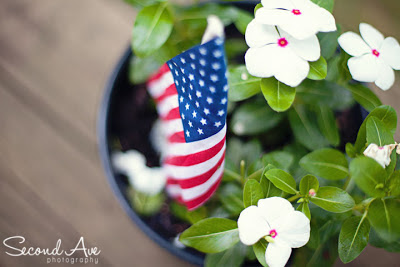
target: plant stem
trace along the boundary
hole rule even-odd
[[[242,179],[241,175],[237,174],[237,173],[227,169],[224,169],[224,174],[232,177],[237,181],[241,183],[242,183]]]
[[[302,195],[299,194],[295,195],[291,197],[288,199],[286,199],[290,202],[292,202],[300,198],[301,196]]]
[[[351,176],[348,176],[343,186],[343,190],[347,191],[346,190],[351,180]]]

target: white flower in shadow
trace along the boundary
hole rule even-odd
[[[320,32],[327,32],[336,31],[336,27],[335,20],[332,14],[309,0],[261,0],[263,7],[258,9],[255,16],[258,21],[265,24],[278,26],[296,39],[306,39]]]
[[[375,84],[383,90],[388,90],[394,83],[395,77],[393,69],[398,70],[400,69],[400,46],[396,39],[392,37],[388,37],[385,39],[381,33],[370,25],[362,22],[359,27],[362,38],[357,34],[353,32],[346,32],[339,37],[338,41],[343,50],[353,57],[349,59],[348,66],[353,79],[362,82],[375,82]]]
[[[248,24],[245,36],[249,48],[245,56],[246,66],[250,74],[257,77],[261,77],[265,78],[274,76],[279,81],[293,87],[298,86],[308,75],[310,68],[307,61],[317,61],[320,57],[320,47],[318,39],[315,35],[303,40],[298,40],[279,28],[261,23],[255,19]]]
[[[363,153],[366,156],[372,158],[376,161],[384,168],[389,165],[391,161],[390,157],[392,152],[396,147],[397,146],[397,150],[399,150],[399,146],[398,145],[394,144],[386,145],[382,147],[379,146],[375,144],[371,143],[366,149]]]
[[[242,243],[249,246],[254,244],[264,237],[269,243],[265,253],[265,257],[267,264],[271,267],[275,267],[284,266],[287,262],[291,254],[292,248],[298,248],[303,246],[308,242],[310,235],[310,221],[303,213],[296,211],[288,200],[278,197],[273,197],[269,198],[258,200],[258,206],[251,206],[243,210],[240,215],[238,221],[239,237]]]

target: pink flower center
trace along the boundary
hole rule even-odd
[[[269,235],[273,238],[275,238],[278,234],[275,229],[274,229],[270,231]]]
[[[384,147],[380,147],[379,145],[378,149],[380,150],[384,149]]]
[[[381,56],[380,55],[380,52],[378,50],[374,49],[373,48],[372,53],[373,55],[377,57]]]
[[[281,38],[279,39],[278,40],[278,45],[281,47],[285,47],[289,44],[287,40],[285,39],[287,38]]]
[[[316,191],[314,189],[310,189],[309,192],[309,196],[313,197],[316,196]]]
[[[296,9],[293,9],[292,12],[294,15],[301,15],[302,14],[300,10]]]

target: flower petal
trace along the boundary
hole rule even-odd
[[[378,69],[379,69],[377,81],[376,79],[375,84],[383,90],[385,91],[389,89],[393,86],[395,78],[394,72],[393,69],[382,60],[378,60]]]
[[[262,0],[261,3],[263,6],[263,7],[271,9],[276,8],[274,9],[278,8],[290,10],[293,9],[293,5],[291,0]]]
[[[338,38],[338,40],[339,44],[344,51],[350,55],[355,56],[360,56],[364,54],[372,52],[371,51],[371,49],[359,35],[353,32],[347,32],[343,34]]]
[[[247,45],[250,47],[260,47],[266,45],[266,44],[277,43],[277,41],[280,37],[275,27],[261,23],[255,19],[253,19],[248,25],[246,31],[245,37]]]
[[[276,79],[285,84],[289,86],[294,87],[298,86],[307,76],[309,72],[310,67],[307,61],[303,59],[294,53],[295,52],[288,47],[282,48],[279,47],[278,51],[279,61],[275,66],[275,71],[274,75]]]
[[[290,13],[290,15],[288,19],[287,19],[282,23],[277,25],[295,38],[300,40],[308,38],[316,34],[318,31],[316,23],[313,21],[312,17],[305,15],[307,14],[296,16]]]
[[[262,77],[264,78],[273,76],[276,62],[279,62],[278,54],[276,52],[278,48],[276,44],[272,44],[259,48],[251,48],[246,52],[245,57],[246,67],[250,74],[257,77]]]
[[[250,206],[242,211],[238,219],[239,238],[242,243],[249,246],[254,244],[261,238],[269,234],[270,230],[269,226],[261,214],[261,210],[255,206]]]
[[[354,57],[349,59],[348,64],[349,69],[352,76],[354,80],[360,81],[363,82],[375,82],[375,81],[378,77],[378,68],[375,56],[371,54],[367,54],[358,57]]]
[[[381,46],[384,40],[384,37],[380,32],[370,25],[365,23],[361,23],[359,27],[361,36],[369,46],[373,49],[379,49]]]
[[[269,9],[264,7],[258,9],[255,15],[255,18],[258,22],[269,25],[277,25],[279,26],[283,24],[287,23],[292,20],[292,15],[289,11],[281,9]]]
[[[269,197],[271,198],[261,199],[258,202],[258,207],[260,210],[262,215],[265,219],[267,221],[271,224],[272,223],[280,217],[284,217],[287,214],[294,211],[294,209],[291,203],[287,200],[283,198],[279,197]]]
[[[300,40],[294,38],[285,32],[284,31],[280,31],[282,36],[284,36],[287,40],[291,49],[299,56],[305,60],[310,61],[315,61],[319,59],[321,50],[320,49],[320,45],[317,36],[315,35],[306,39]]]
[[[270,226],[275,229],[278,233],[276,239],[283,242],[287,244],[292,248],[296,248],[304,246],[308,241],[310,237],[310,221],[302,212],[298,211],[293,211],[275,221],[276,227],[273,225]]]
[[[328,32],[335,31],[337,30],[336,26],[335,19],[331,13],[325,9],[320,7],[316,4],[310,1],[308,1],[310,6],[309,10],[312,14],[312,16],[314,20],[314,22],[317,27],[318,31],[323,32]]]
[[[285,243],[275,242],[273,243],[269,243],[267,248],[266,251],[265,256],[266,262],[269,267],[284,267],[290,257],[292,249],[287,245]]]
[[[393,69],[398,70],[400,70],[400,46],[398,42],[395,38],[391,37],[389,37],[384,40],[382,45],[379,51],[381,53],[380,55],[385,62],[390,65]]]

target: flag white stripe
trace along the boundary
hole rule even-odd
[[[174,81],[172,73],[169,71],[164,74],[157,80],[153,81],[148,84],[148,89],[153,98],[155,98],[155,99],[162,95],[165,91],[170,85],[174,84]]]
[[[169,112],[173,109],[179,107],[178,99],[178,95],[176,94],[166,98],[157,105],[157,109],[160,116],[162,117],[168,115]]]
[[[175,119],[173,120],[163,121],[162,124],[163,130],[166,136],[168,137],[174,134],[175,133],[184,131],[183,125],[181,119]],[[167,152],[168,154],[168,151]]]

